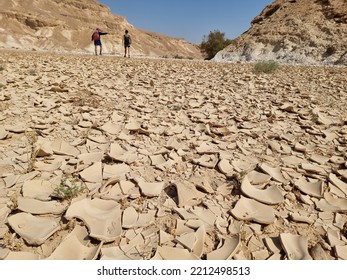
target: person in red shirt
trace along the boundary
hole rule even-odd
[[[101,35],[105,35],[109,34],[105,32],[101,32],[99,28],[96,28],[96,29],[92,35],[92,41],[94,41],[95,51],[95,55],[98,55],[97,50],[98,46],[100,47],[100,51],[99,54],[102,55],[102,48]]]

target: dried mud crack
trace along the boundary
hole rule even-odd
[[[347,219],[347,68],[291,66],[282,66],[274,75],[254,74],[252,65],[179,60],[123,59],[118,58],[26,52],[0,51],[0,259],[63,259],[72,260],[93,259],[160,260],[183,259],[253,259],[258,260],[347,259],[346,223]]]

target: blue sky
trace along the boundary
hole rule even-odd
[[[188,42],[199,43],[202,41],[204,35],[208,35],[210,31],[219,30],[225,33],[226,38],[233,39],[249,29],[251,20],[256,16],[269,4],[273,2],[272,0],[98,0],[102,3],[111,8],[112,13],[125,16],[129,23],[140,29],[162,33],[174,37],[185,38]]]

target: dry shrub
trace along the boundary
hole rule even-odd
[[[254,67],[254,71],[257,73],[266,73],[266,74],[275,72],[278,69],[279,65],[276,61],[269,60],[271,61],[261,61],[256,63]]]

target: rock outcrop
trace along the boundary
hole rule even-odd
[[[264,9],[261,14],[252,21],[252,27],[242,35],[234,40],[228,47],[216,55],[215,60],[238,61],[276,60],[287,63],[322,64],[334,64],[347,65],[347,0],[276,0]]]
[[[103,37],[104,53],[117,54],[123,52],[121,41],[125,29],[129,29],[133,38],[133,54],[151,56],[185,57],[190,58],[201,58],[201,54],[198,47],[185,41],[184,39],[170,37],[160,34],[140,30],[128,23],[125,17],[112,14],[109,8],[101,4],[96,0],[85,0],[81,1],[71,0],[5,0],[0,0],[0,48],[12,48],[28,50],[35,50],[79,52],[92,52],[94,47],[91,41],[91,35],[96,26],[111,34]]]

